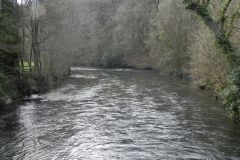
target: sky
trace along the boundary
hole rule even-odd
[[[21,0],[17,0],[18,3],[21,3]]]

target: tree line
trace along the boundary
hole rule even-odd
[[[53,84],[59,79],[68,75],[71,65],[79,65],[107,67],[126,67],[152,69],[157,71],[162,74],[170,74],[181,77],[190,77],[196,85],[203,89],[206,88],[212,90],[216,97],[221,99],[228,107],[235,119],[239,118],[240,80],[239,58],[240,46],[240,4],[238,0],[128,0],[49,0],[21,0],[20,3],[13,2],[15,7],[10,9],[8,14],[1,12],[1,17],[11,16],[11,22],[0,21],[1,25],[11,31],[7,31],[1,27],[1,33],[8,34],[1,46],[7,46],[6,39],[10,40],[14,40],[15,51],[11,51],[15,56],[14,65],[5,65],[15,69],[12,75],[16,75],[30,86],[43,85],[40,83]],[[6,78],[11,74],[1,70],[1,74]],[[2,0],[2,2],[9,2],[12,0]],[[1,61],[7,62],[2,56]],[[28,87],[31,92],[34,88]],[[6,54],[10,57],[11,54]]]
[[[0,70],[0,102],[3,103],[10,102],[28,94],[40,92],[49,88],[55,84],[61,79],[68,75],[70,70],[72,53],[71,46],[66,46],[71,44],[69,40],[71,35],[67,33],[74,34],[69,30],[72,26],[68,23],[64,21],[65,15],[63,15],[67,9],[64,5],[64,1],[51,0],[47,1],[35,0],[22,0],[17,2],[17,0],[1,0],[0,26],[0,61],[1,65]]]

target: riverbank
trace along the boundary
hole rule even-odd
[[[64,77],[55,78],[51,80],[47,80],[46,78],[42,77],[36,77],[30,74],[23,74],[18,77],[10,77],[13,79],[7,78],[5,75],[4,80],[2,75],[1,79],[0,88],[1,88],[0,93],[0,106],[4,106],[20,102],[24,100],[24,98],[25,98],[33,94],[37,94],[44,93],[58,86],[58,84],[68,77],[68,76],[65,75]]]

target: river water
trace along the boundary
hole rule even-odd
[[[108,160],[138,160],[183,159],[235,160],[240,159],[240,125],[231,120],[223,107],[218,103],[205,91],[201,91],[191,85],[188,81],[171,78],[162,77],[155,73],[151,72],[135,70],[108,70],[85,68],[73,68],[71,77],[58,86],[59,87],[45,94],[39,96],[33,95],[31,100],[17,106],[1,108],[0,113],[0,160],[6,160]]]

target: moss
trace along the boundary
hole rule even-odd
[[[205,21],[206,22],[208,23],[213,21],[212,17],[210,16],[209,11],[206,6],[200,5],[197,3],[188,1],[187,4],[188,4],[186,8],[188,9],[195,10]]]
[[[234,52],[234,50],[229,40],[229,39],[224,32],[219,32],[221,33],[216,34],[217,41],[220,46],[224,49],[225,53],[229,54]]]

